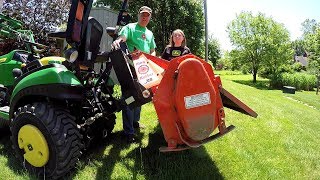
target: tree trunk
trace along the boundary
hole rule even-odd
[[[256,83],[257,70],[255,69],[253,69],[253,83]]]

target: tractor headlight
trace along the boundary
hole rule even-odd
[[[65,58],[68,59],[66,60],[72,63],[78,58],[78,51],[76,49],[72,48],[67,50],[66,50],[64,54],[65,54]]]

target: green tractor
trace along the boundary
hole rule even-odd
[[[116,119],[115,112],[119,112],[125,104],[124,99],[114,99],[113,94],[113,83],[109,76],[113,65],[110,60],[108,53],[99,54],[99,46],[103,31],[101,24],[89,15],[93,0],[72,0],[66,32],[52,33],[51,37],[65,38],[70,48],[65,52],[66,58],[59,57],[50,57],[40,58],[36,55],[41,52],[38,48],[46,49],[46,46],[34,42],[31,35],[21,41],[28,46],[28,51],[14,50],[7,54],[0,57],[0,128],[10,128],[12,146],[15,154],[25,168],[39,176],[56,179],[61,177],[70,171],[74,167],[83,150],[99,139],[108,137],[114,128]],[[146,98],[141,95],[143,90],[133,78],[130,69],[125,69],[126,73],[122,79],[126,81],[122,89],[123,97],[135,97],[136,101],[130,106],[141,105],[150,101],[152,97]],[[1,14],[0,21],[1,37],[15,36],[20,37],[25,34],[21,29],[22,23]],[[105,65],[98,72],[94,72],[94,64],[97,60]],[[119,52],[120,58],[126,63],[123,55]]]

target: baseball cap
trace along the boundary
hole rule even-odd
[[[147,6],[143,6],[139,9],[139,13],[143,13],[146,12],[150,14],[152,14],[152,9]]]

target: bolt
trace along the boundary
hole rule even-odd
[[[142,93],[144,98],[148,98],[150,96],[150,92],[148,90],[144,90]]]
[[[32,152],[33,148],[31,144],[29,144],[27,145],[27,146],[30,152],[31,150]]]

